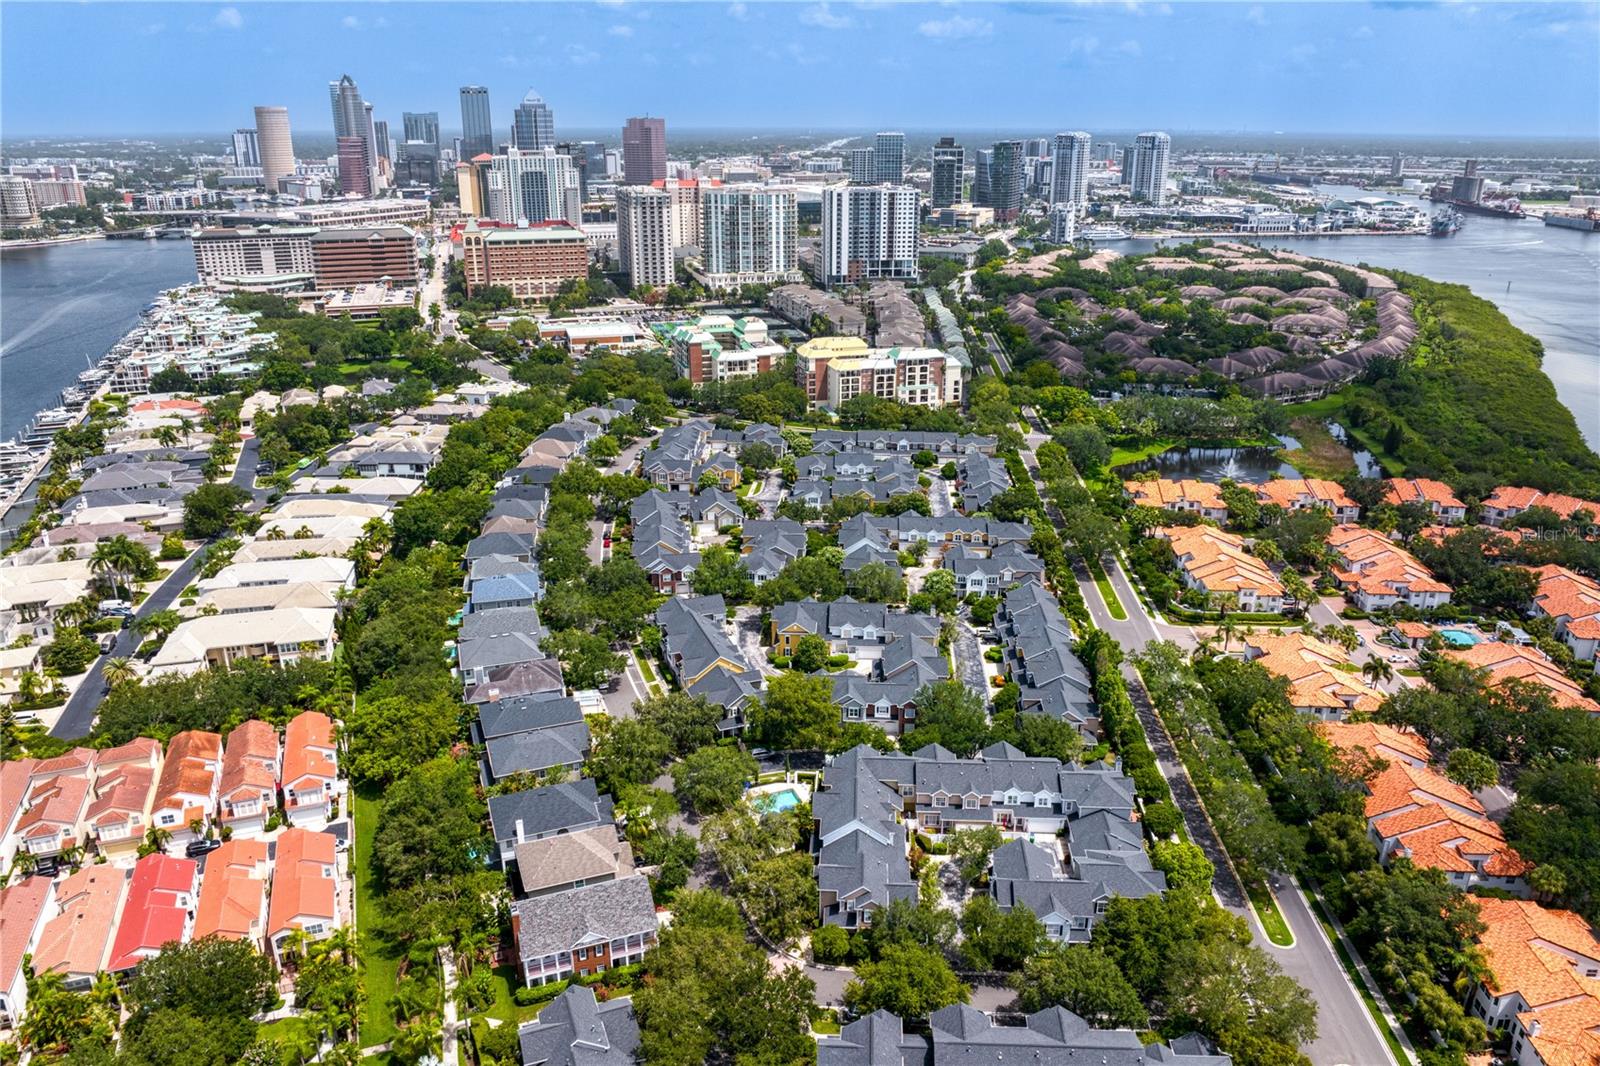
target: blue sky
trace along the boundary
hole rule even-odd
[[[458,85],[478,82],[490,88],[496,128],[509,126],[511,109],[530,86],[551,102],[559,128],[616,127],[630,114],[664,114],[670,128],[1070,128],[1600,136],[1600,5],[1465,3],[862,3],[832,2],[636,3],[630,1],[562,4],[293,3],[0,4],[0,128],[6,135],[213,132],[251,124],[253,104],[286,104],[294,128],[322,132],[331,126],[325,83],[348,71],[381,117],[397,126],[402,110],[438,110],[446,129],[459,127]]]

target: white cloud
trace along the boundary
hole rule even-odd
[[[1372,39],[1375,35],[1373,29],[1367,25],[1361,25],[1354,30],[1351,35],[1353,39],[1362,40]]]
[[[1074,37],[1068,41],[1067,52],[1069,56],[1079,56],[1088,57],[1093,55],[1099,50],[1100,44],[1099,37],[1092,35]]]
[[[609,35],[626,38],[633,36],[634,30],[632,26],[622,24],[611,26],[608,31]]]
[[[143,26],[139,31],[141,35],[150,36],[158,35],[164,32],[166,23],[157,21]]]
[[[244,19],[239,10],[234,7],[224,7],[218,11],[213,20],[215,25],[227,29],[237,29],[242,27]]]
[[[361,24],[360,19],[353,15],[346,15],[341,20],[341,25],[346,29],[354,30],[360,28]]]
[[[993,24],[988,20],[956,15],[942,20],[928,20],[919,24],[918,32],[924,36],[939,39],[960,39],[987,36],[993,32]]]
[[[569,61],[575,65],[586,65],[594,62],[601,58],[600,53],[585,46],[570,43],[567,47],[567,54]]]
[[[853,25],[853,20],[847,15],[834,12],[826,0],[807,8],[801,14],[800,19],[803,24],[831,30],[846,29]]]
[[[1298,66],[1304,67],[1309,65],[1311,60],[1318,54],[1318,49],[1315,45],[1307,43],[1295,46],[1290,49],[1288,54],[1291,62]]]
[[[747,5],[743,2],[736,2],[728,5],[726,12],[729,16],[737,20],[742,21],[746,19],[748,15],[748,10]]]
[[[1131,39],[1127,39],[1120,43],[1117,50],[1120,54],[1131,57],[1138,57],[1142,55],[1142,47],[1139,41]]]
[[[1265,15],[1263,7],[1258,4],[1250,7],[1247,11],[1245,17],[1246,21],[1259,26],[1265,26],[1267,21]]]

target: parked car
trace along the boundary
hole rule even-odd
[[[190,842],[185,849],[185,855],[189,858],[197,858],[221,847],[223,842],[219,839],[204,838]]]

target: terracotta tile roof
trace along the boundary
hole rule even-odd
[[[1210,593],[1235,593],[1248,588],[1263,597],[1282,597],[1283,587],[1266,563],[1245,551],[1243,538],[1208,526],[1168,527],[1155,530],[1155,535],[1169,540],[1184,572]]]
[[[200,892],[193,935],[196,940],[209,935],[217,935],[227,939],[259,941],[267,886],[266,873],[269,867],[267,842],[235,837],[207,856],[205,875]]]
[[[1558,565],[1551,564],[1536,568],[1534,572],[1539,582],[1533,602],[1535,609],[1544,615],[1560,620],[1565,619],[1570,630],[1572,621],[1600,619],[1600,583]]]
[[[16,831],[22,839],[34,839],[64,829],[70,837],[74,834],[91,791],[88,779],[80,776],[60,775],[36,784],[31,788],[28,799],[29,809],[21,815]]]
[[[276,730],[268,723],[256,718],[242,723],[228,734],[221,772],[219,796],[225,799],[242,790],[252,793],[264,792],[275,795],[278,765],[278,742]]]
[[[1274,479],[1255,485],[1257,499],[1264,504],[1274,504],[1289,509],[1310,506],[1325,507],[1329,509],[1357,508],[1356,504],[1338,483],[1321,479]]]
[[[32,957],[36,972],[56,971],[68,974],[94,974],[104,969],[127,881],[127,870],[110,865],[87,865],[57,884],[57,897],[60,913],[46,925]]]
[[[1398,594],[1401,587],[1417,592],[1452,592],[1450,586],[1438,581],[1427,567],[1408,552],[1377,531],[1353,525],[1340,525],[1329,533],[1328,544],[1340,564],[1334,573],[1342,585],[1375,595]]]
[[[1407,855],[1419,867],[1437,868],[1456,873],[1474,873],[1482,863],[1482,873],[1494,876],[1520,876],[1532,867],[1506,842],[1500,826],[1484,817],[1469,815],[1435,802],[1420,808],[1376,820],[1372,827],[1386,843],[1392,842],[1395,854]]]
[[[1483,807],[1467,790],[1430,769],[1415,767],[1403,762],[1394,762],[1367,781],[1369,794],[1365,804],[1365,815],[1369,820],[1433,803],[1442,803],[1481,816],[1485,815]]]
[[[1395,628],[1401,635],[1410,639],[1427,639],[1433,632],[1432,627],[1425,623],[1413,621],[1401,621],[1396,624]]]
[[[1164,509],[1193,509],[1222,510],[1226,508],[1219,485],[1195,479],[1159,479],[1143,481],[1124,481],[1124,488],[1136,504]]]
[[[135,865],[107,969],[116,972],[134,967],[166,943],[184,940],[188,906],[193,904],[191,897],[195,883],[197,865],[193,860],[155,853],[140,858]]]
[[[76,774],[85,776],[94,768],[97,753],[91,749],[79,747],[57,757],[36,762],[30,778],[34,781],[39,781],[62,774]]]
[[[1600,504],[1560,493],[1546,493],[1536,489],[1516,486],[1500,486],[1483,501],[1485,508],[1516,514],[1536,506],[1552,510],[1562,518],[1567,518],[1580,509],[1589,511],[1595,518],[1600,518]]]
[[[43,876],[31,876],[0,890],[0,987],[12,988],[52,889],[51,879]]]
[[[144,765],[152,768],[159,767],[162,761],[162,751],[160,743],[153,738],[139,737],[125,744],[100,751],[96,760],[96,773],[102,777],[109,771],[125,765]]]
[[[180,809],[182,813],[180,820],[184,825],[193,819],[209,817],[215,794],[222,756],[222,742],[219,734],[199,731],[184,731],[174,736],[170,742],[159,779],[153,810]]]
[[[155,779],[155,771],[144,765],[128,765],[99,780],[96,787],[97,797],[90,802],[84,819],[91,828],[126,821],[131,814],[147,815],[153,798]]]
[[[1341,751],[1363,751],[1385,758],[1411,759],[1426,764],[1431,760],[1431,752],[1426,742],[1415,733],[1374,722],[1320,722],[1314,727],[1333,747]]]
[[[1257,634],[1246,637],[1245,646],[1259,654],[1254,660],[1270,672],[1290,681],[1289,700],[1296,709],[1369,712],[1377,709],[1385,698],[1383,693],[1365,681],[1361,673],[1339,668],[1341,664],[1348,666],[1352,661],[1342,649],[1299,632],[1279,634]]]
[[[1518,1013],[1518,1020],[1545,1066],[1591,1066],[1600,1060],[1600,981],[1582,972],[1600,963],[1600,943],[1589,924],[1573,912],[1543,907],[1531,901],[1484,898],[1477,901],[1486,930],[1478,937],[1489,973],[1484,986],[1495,997],[1517,994],[1531,1009]]]
[[[32,773],[39,760],[24,757],[24,759],[0,762],[0,834],[7,832],[20,811],[22,804],[28,793],[28,785]]]
[[[304,711],[291,720],[286,728],[282,774],[282,780],[287,785],[311,775],[331,780],[336,776],[337,768],[331,753],[334,751],[334,726],[331,718],[322,712]]]
[[[1600,713],[1600,704],[1585,695],[1582,687],[1539,651],[1530,647],[1497,641],[1482,642],[1466,649],[1447,650],[1445,654],[1480,669],[1488,670],[1494,683],[1517,680],[1546,688],[1558,705],[1585,709],[1593,713]]]
[[[314,917],[332,921],[337,918],[334,876],[324,876],[323,870],[334,868],[336,863],[335,841],[331,835],[292,827],[285,831],[276,841],[276,861],[271,887],[267,933],[269,939],[287,929],[298,927],[300,917]]]
[[[1407,479],[1389,479],[1385,481],[1385,501],[1398,506],[1408,502],[1421,503],[1436,511],[1442,509],[1463,509],[1465,505],[1455,496],[1449,486],[1439,481],[1423,478]]]

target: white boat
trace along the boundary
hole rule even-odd
[[[1097,242],[1107,242],[1131,239],[1132,235],[1130,231],[1121,227],[1110,225],[1099,224],[1084,227],[1079,229],[1076,234],[1077,238]]]

